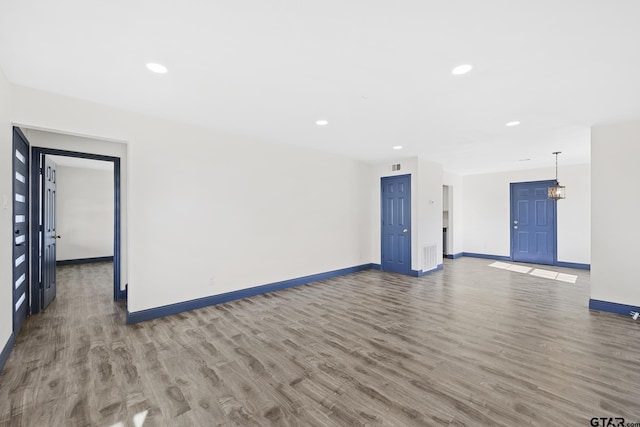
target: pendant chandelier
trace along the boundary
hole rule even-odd
[[[548,198],[554,200],[565,199],[566,195],[565,187],[560,185],[558,179],[558,155],[562,152],[553,152],[556,158],[556,164],[555,166],[556,170],[556,174],[555,185],[549,186],[548,189]]]

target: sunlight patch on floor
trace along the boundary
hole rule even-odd
[[[490,267],[532,275],[538,277],[570,283],[576,283],[578,276],[570,274],[562,273],[544,269],[533,268],[497,261],[488,265]]]
[[[135,427],[142,427],[148,413],[148,410],[145,410],[145,411],[138,413],[133,416],[133,422]],[[122,421],[112,425],[111,427],[125,427],[125,425]]]

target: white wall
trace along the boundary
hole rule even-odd
[[[56,245],[56,260],[69,260],[113,256],[114,192],[114,180],[113,171],[92,169],[77,167],[69,167],[58,165],[56,174],[57,180],[56,199],[57,234],[61,236]]]
[[[162,120],[22,87],[13,86],[14,101],[11,119],[28,127],[50,129],[76,134],[126,141],[128,148],[129,292],[128,308],[131,312],[370,262],[370,167],[363,163],[326,153],[272,144]]]
[[[24,132],[32,147],[52,148],[85,153],[102,155],[120,158],[121,168],[121,277],[120,289],[124,290],[129,277],[128,208],[128,155],[127,144],[116,142],[61,133],[37,130],[23,126]],[[38,92],[14,86],[14,90],[23,102],[14,103],[15,116],[19,118],[14,122],[33,127],[44,127],[37,124],[41,122],[48,125],[48,115],[50,107],[55,109],[55,105],[51,105],[53,96],[47,96],[43,94],[41,102],[46,103],[41,112],[34,108],[32,112],[28,105],[29,100],[35,103],[39,102],[37,96]],[[28,122],[23,120],[35,114],[43,116],[40,122],[37,117]],[[106,109],[99,112],[107,115],[112,110]],[[61,127],[51,126],[52,130],[60,131]],[[86,119],[93,120],[93,116]],[[21,113],[20,109],[27,110]],[[67,99],[59,97],[63,100]]]
[[[436,250],[437,264],[442,264],[442,255],[443,251],[442,242],[442,213],[443,209],[442,200],[442,190],[443,184],[442,177],[443,173],[441,164],[423,158],[419,158],[419,199],[420,205],[419,216],[420,220],[419,225],[419,238],[418,243],[419,257],[418,261],[420,262],[418,270],[425,270],[422,265],[424,256],[423,247],[435,244]]]
[[[10,123],[10,87],[1,68],[0,71],[0,352],[4,347],[12,334],[13,326],[12,279],[13,257],[12,253],[13,247],[12,230],[13,226],[12,217],[12,185],[13,181],[12,170],[13,153],[12,148],[12,127]]]
[[[567,198],[562,200],[558,201],[557,216],[558,261],[591,264],[591,249],[592,245],[591,236],[591,168],[587,163],[580,165],[559,166],[559,180],[562,186],[566,186]]]
[[[447,249],[448,255],[459,254],[464,251],[464,209],[463,207],[464,199],[463,176],[446,171],[443,171],[443,184],[447,186],[449,191],[448,210],[449,208],[448,219],[448,225],[447,236],[448,244]]]
[[[371,262],[381,264],[381,211],[381,196],[380,181],[382,177],[411,174],[411,196],[412,200],[411,213],[412,218],[411,235],[411,270],[423,271],[423,254],[422,249],[426,244],[436,243],[439,257],[442,253],[442,169],[440,164],[415,157],[373,166],[370,185],[371,202],[370,206],[371,224]],[[391,163],[401,163],[401,170],[396,172],[391,171]],[[440,257],[437,263],[441,263]]]
[[[555,168],[548,168],[464,176],[464,252],[478,253],[501,256],[510,256],[510,183],[555,179]],[[567,199],[558,201],[557,213],[558,235],[557,257],[559,262],[591,264],[591,229],[590,208],[591,183],[589,165],[569,165],[563,166],[560,162],[559,173],[559,182],[567,188]]]
[[[636,306],[640,306],[640,281],[638,277],[638,241],[640,241],[640,230],[634,227],[640,208],[640,198],[638,194],[638,183],[640,183],[640,169],[637,164],[640,157],[640,121],[627,123],[593,127],[591,145],[592,162],[591,167],[593,192],[591,209],[592,217],[592,249],[591,298],[606,301]]]

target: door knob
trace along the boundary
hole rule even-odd
[[[62,237],[60,235],[56,235],[55,237],[56,239],[60,239]]]
[[[514,224],[518,224],[518,221],[516,220],[513,221]]]
[[[407,233],[408,231],[409,230],[405,228],[404,230],[403,228],[403,233]]]
[[[512,228],[517,229],[518,229],[518,226],[516,225]]]

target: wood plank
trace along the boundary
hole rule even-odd
[[[588,425],[591,417],[624,417],[627,422],[640,422],[640,324],[620,316],[588,310],[589,271],[557,269],[578,276],[575,285],[489,267],[490,261],[470,258],[445,261],[445,270],[418,279],[372,270],[129,326],[124,324],[125,305],[111,300],[112,263],[101,263],[58,267],[58,296],[43,314],[27,319],[0,379],[0,425],[133,425],[133,416],[146,416],[145,425],[326,425]]]

